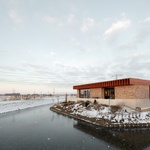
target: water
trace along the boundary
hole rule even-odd
[[[46,105],[48,106],[43,106],[14,113],[0,116],[0,150],[83,150],[81,149],[90,150],[105,150],[128,149],[134,149],[138,150],[145,149],[150,149],[150,130],[132,130],[122,131],[104,130],[98,127],[79,121],[73,119],[53,112],[49,110],[50,105]]]

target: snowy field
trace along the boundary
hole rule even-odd
[[[23,100],[7,101],[2,101],[1,97],[0,100],[0,115],[6,113],[14,111],[18,111],[24,109],[35,107],[49,104],[57,103],[65,100],[65,99],[64,95],[63,97],[54,97],[39,99],[27,100]]]

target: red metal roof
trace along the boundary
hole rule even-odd
[[[93,88],[108,87],[120,86],[131,85],[145,85],[150,86],[150,80],[137,79],[133,78],[127,78],[125,79],[121,79],[109,81],[100,82],[87,84],[73,86],[73,89],[82,89]]]

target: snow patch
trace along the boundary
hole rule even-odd
[[[23,100],[7,101],[0,101],[0,114],[2,114],[14,111],[19,111],[23,109],[31,108],[35,107],[49,104],[56,103],[58,102],[58,98],[53,98],[55,97],[51,98],[52,97],[48,98],[39,99],[29,100]],[[65,98],[64,97],[60,97],[59,100],[60,102],[61,100],[61,102],[65,100]]]

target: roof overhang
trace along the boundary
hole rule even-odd
[[[127,79],[123,79],[108,81],[101,82],[86,84],[73,86],[73,89],[85,89],[96,88],[111,87],[119,86],[134,85],[141,85],[150,86],[150,80],[137,79],[133,78],[125,78]]]

